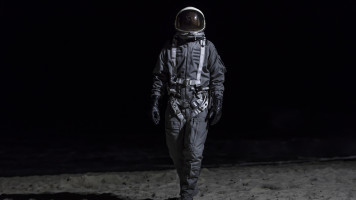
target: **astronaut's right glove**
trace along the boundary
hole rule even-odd
[[[212,107],[209,111],[209,115],[210,125],[215,125],[220,119],[222,115],[222,109],[223,97],[221,96],[213,96]]]
[[[152,120],[155,125],[158,125],[160,121],[160,115],[159,106],[159,102],[160,96],[154,95],[152,97],[151,112],[151,116]]]

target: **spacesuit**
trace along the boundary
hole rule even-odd
[[[192,199],[198,193],[197,182],[200,174],[204,145],[207,135],[209,125],[214,125],[221,119],[225,75],[226,69],[213,43],[205,38],[204,30],[205,28],[205,19],[203,14],[199,9],[192,7],[187,7],[179,11],[176,16],[175,25],[176,33],[172,39],[165,44],[160,53],[155,67],[153,71],[152,102],[152,120],[157,125],[160,121],[159,103],[162,96],[168,94],[168,101],[165,113],[165,123],[166,141],[170,156],[172,159],[180,180],[180,198],[186,200]]]

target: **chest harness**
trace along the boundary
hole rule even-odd
[[[176,55],[177,53],[177,39],[175,38],[173,39],[172,44],[171,54],[172,62],[172,67],[170,70],[171,77],[170,78],[170,83],[168,89],[168,93],[170,96],[169,101],[172,108],[175,114],[179,119],[180,121],[185,122],[186,120],[184,116],[181,111],[180,107],[185,108],[191,107],[192,109],[191,118],[197,115],[208,107],[208,93],[209,87],[201,87],[201,74],[204,62],[206,45],[206,38],[204,37],[200,40],[199,40],[201,48],[200,53],[200,57],[196,80],[185,79],[177,77]],[[181,95],[180,94],[180,89],[183,87],[190,87],[194,92],[196,97],[190,104],[180,100]]]

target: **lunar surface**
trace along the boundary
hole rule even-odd
[[[215,168],[203,168],[199,182],[200,193],[196,196],[195,200],[292,200],[356,200],[356,160],[349,161],[325,161],[298,163],[254,165],[247,166],[237,165],[226,166]],[[166,200],[178,197],[179,187],[176,172],[172,169],[167,170],[145,171],[117,172],[103,172],[76,174],[67,174],[13,177],[0,177],[0,187],[1,199],[14,200],[27,198],[33,200],[44,199],[44,197],[55,200],[59,196],[76,197],[76,199],[114,199],[141,200],[145,199]]]

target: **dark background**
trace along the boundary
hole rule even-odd
[[[150,119],[150,92],[152,80],[151,74],[160,50],[165,42],[174,34],[173,22],[177,12],[187,6],[197,7],[205,14],[207,26],[205,33],[208,39],[214,43],[227,68],[223,115],[221,121],[210,129],[205,152],[205,166],[222,164],[343,157],[356,155],[356,132],[355,83],[354,73],[355,59],[355,23],[356,3],[352,1],[236,1],[232,4],[219,1],[157,1],[153,2],[83,1],[1,1],[1,54],[0,65],[1,97],[0,118],[1,148],[1,175],[15,175],[43,173],[79,172],[83,171],[148,169],[171,166],[165,144],[163,124],[155,128]]]

